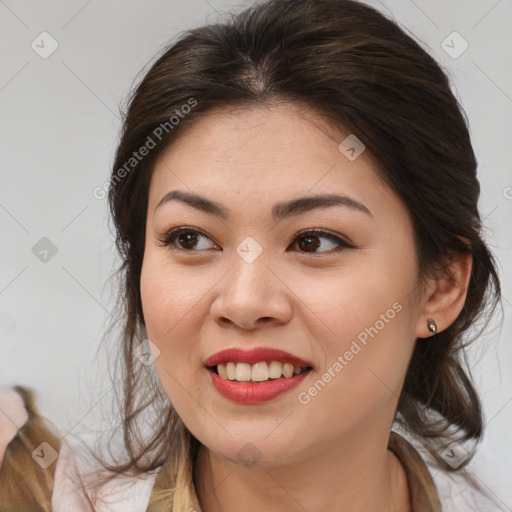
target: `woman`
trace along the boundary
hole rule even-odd
[[[122,345],[124,375],[122,411],[125,460],[101,461],[114,474],[100,479],[96,469],[74,462],[75,452],[55,434],[47,444],[60,456],[43,470],[30,462],[48,458],[49,447],[30,437],[53,431],[38,414],[29,390],[19,387],[28,419],[17,419],[17,434],[7,447],[1,474],[5,510],[52,510],[245,511],[417,511],[463,510],[475,500],[490,510],[469,476],[464,483],[464,503],[451,499],[448,474],[462,475],[484,430],[480,402],[462,361],[468,330],[480,317],[489,318],[500,298],[500,285],[492,256],[481,237],[475,157],[464,116],[439,65],[392,21],[370,7],[352,0],[272,0],[253,6],[224,23],[192,29],[160,56],[131,96],[108,190],[122,263],[120,287],[124,326]]]

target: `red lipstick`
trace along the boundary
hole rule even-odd
[[[281,378],[257,383],[232,381],[221,377],[211,370],[209,372],[211,376],[213,385],[220,394],[226,398],[239,403],[254,404],[269,401],[298,385],[310,372],[308,371],[298,375],[287,378]]]
[[[309,362],[282,350],[262,347],[251,349],[241,349],[237,348],[225,349],[210,356],[205,362],[215,388],[222,396],[237,403],[254,404],[269,401],[275,398],[298,385],[310,372],[312,366]],[[241,382],[223,378],[214,371],[213,367],[230,362],[254,364],[260,362],[270,362],[277,361],[284,363],[292,363],[295,367],[308,368],[304,373],[287,378],[283,377],[259,382]]]
[[[243,362],[251,364],[266,361],[278,361],[284,363],[290,363],[295,366],[302,367],[312,366],[312,364],[289,353],[281,350],[263,347],[258,347],[253,349],[242,349],[236,348],[226,349],[216,353],[209,357],[205,362],[205,366],[210,367],[215,366],[221,363],[234,362]]]

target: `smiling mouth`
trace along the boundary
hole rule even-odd
[[[312,370],[311,366],[304,367],[296,366],[290,363],[282,363],[278,361],[263,361],[252,364],[239,362],[233,362],[221,363],[207,368],[218,375],[223,379],[240,382],[258,383],[264,382],[297,376]]]

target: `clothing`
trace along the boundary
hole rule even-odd
[[[158,489],[167,488],[165,473],[161,468],[140,478],[122,476],[103,486],[94,499],[102,498],[101,506],[95,509],[83,493],[79,490],[82,471],[91,461],[82,460],[77,446],[62,438],[54,425],[38,413],[32,393],[28,389],[18,387],[28,414],[28,419],[6,448],[3,465],[0,471],[0,512],[87,512],[97,510],[104,512],[153,512],[153,505]],[[419,453],[410,442],[395,432],[391,432],[389,446],[403,465],[407,475],[413,512],[467,512],[471,510],[490,512],[501,510],[496,506],[473,501],[471,493],[464,493],[464,501],[450,503],[449,496],[453,482],[449,483],[438,477],[433,477]],[[201,512],[193,484],[191,490],[194,502],[192,509]],[[45,469],[38,462],[38,457],[48,465]],[[475,506],[487,508],[471,508],[471,502]],[[58,457],[49,465],[53,457]]]

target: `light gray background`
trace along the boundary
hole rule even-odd
[[[107,362],[96,362],[94,355],[112,308],[111,288],[106,280],[116,261],[111,235],[108,228],[106,200],[96,200],[91,192],[108,179],[120,126],[119,107],[141,68],[179,31],[217,20],[218,14],[240,4],[209,0],[166,1],[121,1],[108,0],[70,1],[0,0],[0,41],[2,52],[0,71],[1,188],[0,193],[1,248],[0,299],[0,385],[24,384],[36,388],[41,411],[64,433],[97,424],[97,413],[109,403],[111,390],[105,377]],[[480,208],[488,228],[487,239],[499,259],[504,296],[504,327],[488,334],[470,353],[474,377],[484,402],[487,425],[484,441],[472,464],[483,482],[512,510],[510,482],[512,453],[512,353],[511,296],[512,192],[511,154],[512,112],[512,71],[511,0],[435,1],[394,0],[385,2],[366,2],[388,13],[408,29],[445,68],[469,118],[482,188]],[[45,30],[58,42],[58,49],[45,60],[30,45]],[[440,45],[455,30],[470,44],[463,54],[454,59]],[[58,252],[44,263],[31,250],[42,237],[50,238]],[[461,39],[454,39],[454,51],[461,49]]]

